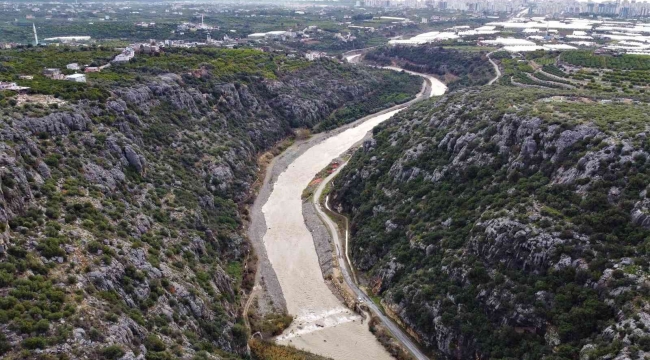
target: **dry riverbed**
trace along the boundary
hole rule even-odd
[[[369,330],[366,322],[362,322],[362,317],[346,307],[327,285],[321,271],[323,258],[319,259],[311,230],[304,223],[302,194],[317,173],[360,140],[374,127],[397,113],[401,109],[390,109],[363,119],[327,134],[320,134],[306,141],[296,143],[271,163],[267,177],[251,210],[251,221],[249,232],[260,261],[260,272],[269,302],[288,311],[295,318],[292,325],[275,340],[281,344],[290,345],[318,354],[338,359],[390,359],[391,357]],[[422,98],[444,93],[444,84],[434,82],[437,86],[433,93],[430,86],[423,89]]]

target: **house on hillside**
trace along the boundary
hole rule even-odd
[[[56,80],[61,80],[65,77],[64,76],[58,68],[45,68],[43,71],[43,75],[51,79]]]
[[[135,55],[135,52],[133,48],[129,47],[126,48],[111,61],[115,63],[126,62],[130,61]]]
[[[73,75],[69,75],[65,76],[65,80],[67,81],[80,82],[86,82],[86,76],[83,74],[71,74]]]
[[[326,56],[326,53],[322,52],[321,52],[311,51],[313,52],[308,52],[305,56],[307,60],[312,61],[319,59]]]
[[[0,91],[21,91],[29,89],[29,87],[25,87],[19,86],[14,82],[0,82]]]

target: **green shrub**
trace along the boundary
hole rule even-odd
[[[25,348],[30,350],[37,349],[42,349],[46,347],[47,343],[46,339],[41,337],[31,337],[22,341],[21,345]]]
[[[121,346],[117,345],[111,345],[100,350],[100,354],[105,358],[111,360],[115,360],[121,358],[125,353]]]
[[[7,341],[6,337],[3,332],[2,334],[0,331],[0,355],[2,355],[6,353],[10,350],[11,350],[11,344]]]
[[[145,339],[144,344],[148,351],[157,352],[161,352],[166,350],[166,346],[164,342],[158,337],[155,335],[150,335]]]
[[[33,330],[38,333],[44,333],[48,331],[50,327],[50,325],[49,321],[45,319],[41,319],[34,325]]]

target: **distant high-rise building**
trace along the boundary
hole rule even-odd
[[[34,40],[35,41],[34,45],[37,46],[38,44],[38,40],[37,33],[34,22],[33,24],[33,28]]]

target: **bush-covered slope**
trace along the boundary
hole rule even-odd
[[[464,90],[414,107],[381,126],[337,178],[333,198],[351,218],[351,252],[353,264],[366,273],[372,290],[381,296],[384,306],[414,330],[423,344],[453,358],[532,359],[599,359],[610,353],[618,359],[639,358],[650,355],[650,307],[648,285],[650,231],[648,185],[650,180],[649,145],[647,137],[648,105],[600,101],[568,96],[559,90],[517,90],[498,88]]]
[[[146,353],[146,359],[190,358],[202,351],[225,357],[245,354],[248,337],[241,318],[241,293],[253,284],[252,259],[241,228],[246,216],[245,207],[257,170],[257,154],[291,135],[294,127],[313,127],[340,108],[357,101],[372,101],[378,88],[421,82],[417,78],[346,66],[329,61],[288,63],[285,58],[244,50],[203,53],[199,50],[148,57],[89,76],[89,83],[65,89],[59,96],[69,102],[48,106],[33,102],[20,106],[11,105],[17,96],[6,92],[0,112],[0,311],[0,352],[9,358],[35,357],[38,353],[65,358],[132,358]],[[0,52],[6,68],[20,68],[20,59],[29,58],[29,49],[21,52]],[[73,96],[77,89],[95,89],[106,96],[92,99]],[[54,80],[40,78],[34,80],[44,84]],[[230,63],[241,63],[239,67],[228,68]]]
[[[412,46],[402,45],[379,47],[365,54],[364,59],[383,66],[389,65],[394,63],[403,68],[408,70],[436,75],[444,79],[451,89],[477,85],[484,85],[495,76],[493,68],[489,62],[485,52],[463,51],[431,45]]]

